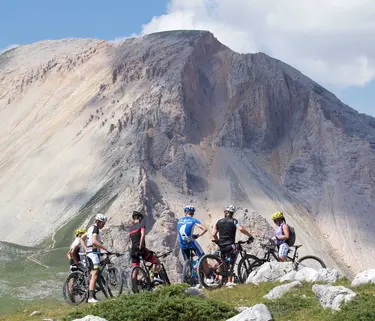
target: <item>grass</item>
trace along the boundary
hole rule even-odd
[[[207,299],[195,296],[186,296],[184,292],[186,285],[178,284],[163,288],[158,291],[143,293],[135,295],[124,295],[115,300],[107,300],[93,306],[89,305],[82,305],[77,307],[45,301],[42,305],[29,307],[25,313],[22,308],[16,312],[0,317],[0,321],[39,320],[46,318],[51,318],[68,321],[90,314],[100,316],[110,321],[124,321],[128,320],[141,321],[186,321],[225,320],[236,314],[235,308],[242,306],[250,307],[259,303],[264,303],[270,310],[275,321],[368,321],[375,320],[375,285],[373,284],[351,287],[349,279],[342,279],[333,285],[342,285],[351,289],[358,294],[356,299],[347,304],[343,304],[341,311],[333,312],[327,309],[323,309],[312,291],[312,284],[303,283],[303,287],[294,289],[287,293],[280,299],[270,301],[263,298],[272,288],[280,284],[279,282],[265,283],[258,285],[238,285],[231,289],[223,288],[213,291],[205,291]],[[43,315],[32,318],[28,317],[33,310],[41,311]]]
[[[375,285],[367,285],[356,287],[351,287],[349,279],[342,279],[334,284],[336,286],[341,285],[352,289],[357,295],[355,300],[345,305],[343,305],[341,311],[335,312],[322,308],[318,300],[312,290],[312,284],[304,283],[302,288],[296,288],[287,293],[279,299],[270,301],[262,297],[274,287],[281,284],[278,282],[262,283],[259,285],[241,285],[231,289],[221,289],[207,293],[209,297],[215,300],[223,302],[230,302],[234,307],[245,306],[252,306],[258,303],[263,303],[268,307],[276,321],[285,321],[289,320],[304,321],[365,321],[375,320]]]
[[[47,238],[36,247],[27,247],[5,242],[0,242],[0,271],[2,272],[0,276],[0,315],[4,313],[8,313],[17,309],[19,305],[26,306],[32,304],[35,299],[55,298],[57,302],[62,302],[61,293],[61,286],[67,275],[68,269],[68,262],[66,255],[69,246],[73,239],[73,231],[84,223],[87,219],[91,217],[93,207],[100,204],[100,211],[105,213],[117,196],[117,194],[110,198],[114,181],[110,180],[100,188],[90,200],[80,208],[79,214],[55,231],[54,238],[54,248],[51,248],[52,243],[51,236]],[[44,266],[37,264],[33,259],[41,262]],[[48,288],[44,290],[45,284],[49,284]],[[27,259],[31,255],[31,260]]]
[[[21,306],[15,311],[8,314],[1,316],[0,314],[0,321],[34,321],[39,321],[45,319],[56,319],[60,320],[70,313],[80,308],[77,308],[66,304],[62,304],[53,300],[49,301],[47,300],[39,303],[35,303],[31,305],[25,306]],[[30,318],[30,314],[34,311],[40,311],[42,314],[31,317]]]

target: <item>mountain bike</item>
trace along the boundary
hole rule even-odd
[[[317,270],[321,268],[326,268],[326,266],[322,259],[314,255],[310,255],[304,256],[298,259],[299,255],[298,254],[298,249],[303,245],[294,245],[289,248],[288,254],[292,252],[292,248],[294,248],[293,256],[287,256],[288,260],[289,261],[293,262],[294,269],[297,270],[302,267],[309,267]],[[273,239],[268,239],[267,243],[261,243],[261,247],[266,250],[263,258],[259,258],[257,263],[260,266],[266,262],[270,262],[272,258],[280,263],[280,259],[278,254],[278,250],[276,244]]]
[[[188,260],[186,260],[183,266],[182,275],[182,282],[186,283],[192,286],[196,286],[199,282],[198,275],[198,270],[199,258],[196,254],[195,250],[193,249],[189,249],[187,250],[188,254]]]
[[[256,256],[247,253],[241,244],[249,244],[253,241],[240,241],[234,244],[236,249],[235,251],[223,253],[222,249],[214,254],[206,254],[200,259],[198,267],[198,273],[199,283],[204,287],[211,290],[214,289],[219,288],[228,281],[231,276],[234,280],[234,283],[244,283],[251,272],[254,266],[259,266],[260,262]],[[233,272],[239,255],[241,258],[237,267],[237,273]],[[218,244],[217,240],[212,242]]]
[[[113,264],[110,259],[110,256],[114,255],[118,257],[125,255],[122,253],[97,253],[105,258],[100,262],[99,273],[95,288],[95,295],[101,291],[107,299],[121,295],[124,283],[123,274],[120,269]],[[88,292],[91,275],[90,273],[92,265],[91,261],[87,257],[86,255],[81,253],[82,257],[84,258],[85,264],[84,266],[79,266],[77,271],[71,272],[65,281],[63,287],[63,297],[66,302],[73,305],[78,305],[88,300]]]
[[[171,284],[166,271],[163,263],[160,260],[160,266],[159,277],[162,281],[154,280],[155,266],[153,263],[146,262],[142,256],[140,256],[142,266],[136,266],[131,269],[130,278],[131,276],[132,292],[137,293],[141,291],[149,291],[159,285],[169,285]],[[160,255],[156,255],[159,260],[165,258],[173,252],[171,251],[165,253]]]

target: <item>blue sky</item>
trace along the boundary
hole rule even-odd
[[[4,48],[11,44],[21,44],[30,43],[45,39],[53,39],[71,37],[89,37],[108,40],[140,32],[142,24],[148,23],[153,16],[163,14],[166,10],[167,0],[110,0],[106,1],[90,0],[2,0],[0,14],[0,48]]]
[[[139,0],[135,1],[125,0],[112,0],[106,1],[90,0],[2,0],[0,15],[0,51],[13,44],[25,44],[47,39],[56,39],[70,37],[86,37],[110,40],[127,36],[135,33],[139,34],[142,30],[142,25],[151,25],[145,31],[152,30],[157,31],[161,29],[176,28],[190,26],[190,21],[182,21],[184,17],[188,17],[192,10],[197,10],[194,20],[202,19],[204,27],[212,25],[214,30],[210,30],[223,42],[230,46],[230,39],[227,44],[224,37],[220,37],[222,31],[216,30],[215,17],[204,17],[202,4],[216,2],[211,0],[171,0],[176,7],[175,11],[184,12],[185,16],[178,15],[178,19],[174,18],[173,7],[166,16],[168,0]],[[370,81],[364,87],[351,85],[333,91],[342,101],[359,111],[375,116],[375,81]],[[235,8],[236,3],[250,2],[233,0],[234,21],[230,22],[229,27],[235,26],[238,12],[246,12],[247,8]],[[303,65],[298,64],[298,57],[291,57],[287,62],[304,72]],[[272,47],[267,53],[276,58],[284,60],[282,56],[278,56],[279,48],[272,51]],[[309,75],[307,67],[306,71],[308,76],[321,83],[313,73]],[[224,8],[224,13],[228,14],[227,21],[230,21],[230,10]],[[163,16],[154,23],[149,23],[153,17]],[[331,86],[322,83],[325,88],[337,88],[335,85]],[[324,73],[322,77],[329,76],[332,72]],[[245,39],[253,40],[250,36],[244,35]],[[201,27],[197,23],[191,27]],[[239,36],[237,42],[243,42]],[[235,39],[230,32],[229,37]],[[216,20],[222,21],[221,17]]]

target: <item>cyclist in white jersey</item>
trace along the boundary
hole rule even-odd
[[[105,226],[107,219],[103,214],[98,213],[95,218],[95,223],[88,229],[87,233],[82,236],[81,239],[86,242],[86,251],[88,259],[92,264],[92,268],[90,272],[91,276],[89,287],[89,297],[88,302],[93,303],[98,302],[94,295],[95,291],[94,291],[99,272],[100,260],[99,254],[101,249],[109,253],[111,252],[102,244],[99,231]]]

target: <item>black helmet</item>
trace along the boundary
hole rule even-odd
[[[144,217],[142,213],[138,211],[133,211],[132,217],[134,220],[136,216],[137,217],[140,219],[144,219],[142,218]]]

